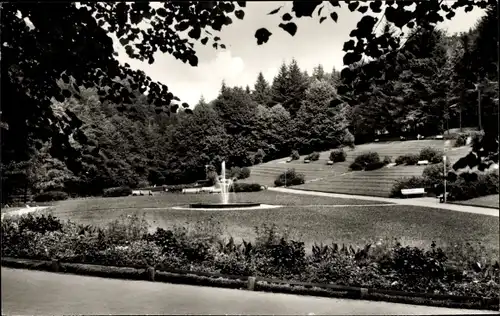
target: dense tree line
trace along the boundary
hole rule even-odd
[[[166,12],[137,4],[86,4],[82,6],[66,5],[18,5],[5,3],[3,16],[2,85],[2,112],[2,200],[6,201],[10,195],[61,189],[76,195],[100,194],[104,188],[125,185],[133,187],[149,184],[187,183],[205,177],[206,165],[219,166],[224,159],[230,166],[245,166],[289,155],[293,149],[303,154],[341,146],[352,132],[357,142],[372,141],[379,132],[387,130],[390,135],[438,133],[450,127],[473,126],[482,118],[482,128],[498,133],[498,75],[497,70],[498,21],[495,6],[491,6],[487,15],[470,32],[449,37],[431,27],[414,27],[403,47],[388,54],[364,52],[373,58],[369,61],[344,61],[348,67],[341,73],[334,69],[328,74],[319,63],[310,75],[301,69],[295,60],[281,66],[273,81],[268,83],[260,72],[253,87],[229,87],[223,84],[217,98],[209,102],[202,100],[192,110],[181,111],[187,104],[178,105],[170,102],[176,99],[166,86],[153,82],[143,73],[118,64],[112,57],[113,50],[105,31],[117,32],[129,55],[141,59],[151,59],[155,50],[169,53],[195,66],[197,59],[190,45],[175,33],[161,34],[136,30],[136,25],[143,19],[152,19],[157,14],[167,19],[155,20],[154,29],[162,23],[176,23],[176,31],[186,30],[183,20],[191,18],[192,12],[175,3],[165,4]],[[205,44],[210,37],[217,45],[218,37],[196,35],[195,31],[208,25],[220,29],[226,12],[234,12],[224,1],[205,9],[201,2],[194,7],[200,13],[209,12],[188,35]],[[397,38],[389,23],[374,43],[382,41],[390,47]],[[126,44],[137,40],[138,34],[152,45],[134,44],[138,51]],[[359,49],[352,40],[343,45],[346,52]],[[21,22],[28,16],[36,26],[32,31]],[[481,91],[481,116],[478,110],[476,83]],[[357,31],[366,26],[365,16]],[[71,17],[83,21],[76,25]],[[88,16],[96,12],[96,20]],[[175,22],[168,20],[177,14]],[[295,13],[306,9],[294,8]],[[7,32],[7,26],[16,32]]]

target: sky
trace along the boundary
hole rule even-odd
[[[343,67],[342,59],[344,55],[342,48],[345,41],[349,40],[349,32],[354,29],[362,14],[357,12],[350,12],[347,7],[335,8],[339,16],[337,24],[328,17],[321,25],[315,13],[312,18],[295,19],[299,31],[293,37],[278,27],[283,13],[290,12],[292,3],[287,1],[272,1],[268,2],[247,2],[244,20],[239,20],[233,17],[233,24],[224,27],[221,32],[211,32],[221,38],[221,42],[228,48],[216,50],[209,45],[204,46],[197,42],[194,47],[199,59],[198,67],[193,67],[178,60],[168,54],[157,53],[153,65],[128,58],[123,48],[114,37],[115,49],[119,54],[118,59],[121,63],[128,63],[133,69],[141,69],[154,80],[167,85],[172,93],[192,106],[197,103],[202,95],[208,101],[216,98],[223,80],[230,86],[253,86],[260,71],[270,83],[283,62],[289,63],[294,57],[302,70],[306,70],[311,74],[314,67],[321,63],[328,73],[334,68],[340,71]],[[439,28],[447,30],[449,34],[467,31],[475,25],[484,12],[476,8],[472,12],[466,13],[461,8],[451,21],[447,20],[439,25]],[[256,30],[265,26],[272,34],[268,42],[259,46],[254,36]],[[279,6],[284,6],[277,15],[268,15],[268,13]],[[382,27],[383,21],[378,28]]]

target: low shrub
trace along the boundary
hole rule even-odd
[[[230,188],[230,191],[238,193],[241,192],[256,192],[261,191],[262,186],[260,184],[254,183],[243,183],[235,182],[235,184],[234,182]]]
[[[354,162],[349,166],[350,170],[355,171],[360,171],[364,169],[364,166],[356,162]]]
[[[306,156],[304,160],[316,161],[319,160],[320,156],[321,155],[317,152],[314,152]]]
[[[398,156],[395,161],[396,164],[399,165],[416,165],[418,162],[420,157],[416,154],[405,154],[407,155]]]
[[[336,163],[337,162],[344,162],[346,159],[346,154],[343,149],[336,149],[332,151],[331,150],[329,158],[332,162]]]
[[[422,176],[427,179],[429,180],[429,182],[433,184],[442,182],[443,180],[444,165],[443,162],[440,163],[428,166],[424,169]],[[451,170],[450,169],[450,165],[448,159],[446,164],[447,168],[447,171]]]
[[[388,165],[388,164],[392,163],[392,157],[388,156],[384,156],[384,157],[383,161],[384,165]]]
[[[264,157],[265,159],[266,154],[263,149],[260,149],[260,147],[253,157],[253,164],[259,164],[263,162],[264,162]]]
[[[474,179],[468,179],[468,177],[459,177],[456,181],[448,183],[447,189],[450,195],[450,200],[466,200],[474,198],[488,195],[499,194],[499,179],[498,174],[494,173],[484,174],[479,175],[475,174]]]
[[[291,160],[298,160],[300,159],[300,155],[298,151],[297,150],[293,150],[290,157],[293,159]]]
[[[351,149],[354,149],[355,147],[355,137],[351,132],[347,130],[343,138],[343,144],[347,146]]]
[[[176,185],[166,185],[165,187],[168,191],[169,192],[173,193],[180,192],[184,189],[187,188],[192,188],[193,186],[193,184],[180,184]],[[216,171],[215,174],[212,179],[207,179],[214,182],[212,183],[215,184],[217,176],[217,175]],[[210,172],[212,171],[209,171],[209,175],[210,177]]]
[[[50,191],[46,192],[43,192],[38,194],[34,196],[34,201],[39,202],[47,202],[64,200],[68,199],[68,194],[64,192],[60,191]]]
[[[444,155],[443,151],[435,149],[436,148],[426,147],[421,150],[419,154],[419,160],[426,160],[433,164],[442,162],[443,160],[443,155]]]
[[[123,187],[117,187],[109,188],[104,190],[103,195],[105,197],[117,197],[128,196],[132,194],[132,190],[131,188],[126,186],[121,186]]]
[[[244,280],[249,275],[303,282],[312,282],[388,290],[481,297],[489,301],[496,299],[495,308],[498,309],[498,292],[500,288],[500,268],[495,255],[473,245],[451,245],[443,250],[433,243],[429,249],[405,246],[398,243],[379,243],[356,249],[348,245],[315,245],[307,253],[303,242],[291,238],[287,231],[273,225],[264,225],[255,229],[255,242],[236,243],[234,239],[224,240],[220,238],[222,231],[210,219],[203,224],[198,223],[191,228],[177,227],[167,230],[160,228],[151,233],[138,219],[124,220],[118,223],[119,229],[111,230],[78,225],[71,222],[61,223],[61,229],[38,230],[48,221],[45,216],[25,216],[2,219],[2,261],[7,257],[26,259],[49,260],[53,258],[62,260],[61,270],[68,272],[92,272],[104,276],[108,274],[144,278],[144,267],[153,266],[158,272],[158,279],[169,277],[171,281],[175,280],[173,272],[177,271],[189,278],[191,272],[193,283],[201,282],[202,278],[209,279],[208,273],[237,275],[235,279]],[[46,263],[36,263],[31,267],[50,268]],[[234,286],[245,286],[241,281],[233,280]],[[116,238],[111,238],[118,232],[128,232]],[[118,270],[112,266],[124,266],[130,269]],[[85,263],[105,265],[84,267]]]
[[[274,182],[275,186],[282,186],[297,185],[304,184],[305,182],[305,178],[304,174],[296,173],[295,169],[288,169],[287,171],[279,175]]]
[[[230,171],[230,177],[232,178],[241,179],[245,179],[249,177],[250,177],[251,171],[248,167],[242,167],[244,168],[236,167],[232,167]]]
[[[476,139],[482,136],[483,134],[483,132],[477,131],[467,131],[469,132],[460,133],[456,138],[454,145],[454,147],[459,147],[466,146],[467,144],[467,140],[470,136],[473,141],[476,137]]]
[[[246,167],[242,167],[244,168],[241,168],[240,174],[238,178],[239,179],[246,179],[250,177],[251,172],[250,168]]]
[[[380,161],[378,162],[370,163],[365,166],[364,170],[367,171],[375,170],[383,168],[386,164],[382,161]]]
[[[367,152],[359,155],[355,158],[354,163],[361,164],[359,165],[365,166],[369,164],[374,163],[380,162],[380,158],[377,152]]]
[[[431,186],[431,184],[428,179],[422,176],[412,176],[414,177],[407,178],[403,178],[399,180],[398,179],[391,189],[391,193],[390,196],[393,197],[400,197],[401,195],[401,190],[404,189],[423,188],[427,188]]]
[[[234,167],[232,167],[229,172],[230,178],[234,179],[234,178],[238,179],[240,175],[241,171],[241,168],[236,166]]]
[[[32,213],[28,213],[27,215],[20,218],[18,222],[18,232],[30,231],[43,234],[47,232],[53,232],[62,230],[63,224],[58,218],[51,215],[51,214],[47,215],[43,214],[36,216],[35,217]]]
[[[467,141],[468,135],[463,134],[459,134],[461,135],[458,135],[455,141],[454,146],[455,147],[460,147],[465,146]]]

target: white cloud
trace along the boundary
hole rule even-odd
[[[293,38],[278,28],[276,17],[265,14],[283,3],[279,2],[249,2],[245,18],[219,33],[228,50],[216,50],[208,46],[194,44],[199,60],[199,67],[192,67],[167,54],[156,53],[154,65],[127,58],[124,50],[114,37],[115,47],[119,53],[118,60],[123,63],[127,62],[135,69],[141,69],[154,80],[166,84],[172,92],[184,102],[195,105],[202,94],[207,101],[214,99],[219,91],[223,79],[230,86],[253,86],[259,72],[262,71],[265,78],[271,83],[283,61],[289,64],[292,58],[296,59],[301,69],[306,70],[311,74],[313,68],[320,62],[329,73],[335,65],[338,71],[343,68],[343,43],[349,39],[349,33],[356,25],[359,20],[359,16],[344,9],[339,11],[339,23],[324,23],[320,25],[316,19],[302,19],[299,24],[299,31]],[[456,16],[452,21],[447,21],[440,26],[451,32],[465,31],[474,25],[479,17],[483,14],[482,10],[476,10],[466,14],[459,9]],[[269,27],[273,34],[268,44],[259,46],[255,44],[254,33],[256,29],[264,26]]]

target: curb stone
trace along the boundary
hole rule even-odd
[[[499,298],[487,299],[480,297],[474,297],[421,293],[415,293],[334,285],[281,280],[250,276],[226,276],[222,274],[176,270],[167,271],[167,269],[158,270],[153,267],[128,267],[106,266],[90,264],[66,263],[54,258],[50,261],[1,257],[1,266],[12,268],[47,271],[51,272],[112,278],[137,280],[217,287],[279,293],[283,293],[350,299],[358,299],[440,307],[499,311]]]

